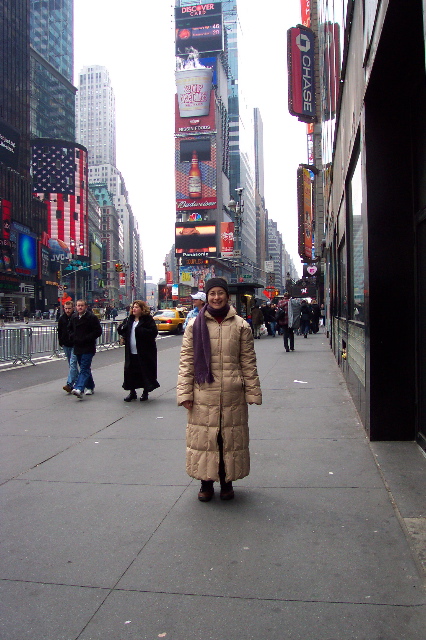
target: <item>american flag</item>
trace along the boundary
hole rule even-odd
[[[34,191],[39,198],[46,201],[48,212],[48,235],[52,238],[63,241],[70,248],[72,253],[85,256],[89,255],[88,247],[87,182],[87,151],[82,147],[59,141],[35,140],[33,144],[32,164]],[[71,240],[75,242],[71,248]]]

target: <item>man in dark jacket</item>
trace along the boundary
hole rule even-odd
[[[79,373],[77,359],[70,336],[70,327],[71,321],[74,315],[74,305],[73,301],[67,301],[64,305],[64,313],[59,317],[57,328],[59,345],[62,347],[67,358],[69,369],[67,381],[63,388],[67,393],[71,393]]]
[[[76,304],[76,313],[71,322],[70,335],[74,350],[80,368],[80,372],[72,393],[82,400],[84,390],[86,387],[86,395],[93,395],[95,386],[91,370],[92,359],[96,352],[96,339],[102,335],[102,329],[98,318],[92,312],[87,309],[87,304],[85,300],[78,300]]]

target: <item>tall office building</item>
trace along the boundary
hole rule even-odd
[[[144,290],[143,256],[136,222],[129,201],[129,197],[122,174],[116,166],[116,131],[115,98],[108,70],[102,66],[95,65],[84,67],[79,74],[78,89],[76,100],[76,135],[79,142],[87,147],[89,156],[88,181],[103,211],[103,243],[109,248],[104,254],[110,290],[110,295],[122,297],[114,301],[129,303],[132,297]],[[123,271],[118,278],[114,271],[114,265],[117,261],[123,264]]]
[[[96,65],[92,66],[85,66],[79,74],[78,91],[76,98],[76,133],[78,141],[88,149],[89,155],[89,166],[91,170],[95,165],[98,169],[101,165],[110,165],[116,168],[116,135],[115,98],[108,70],[104,67]]]
[[[73,0],[30,0],[31,79],[31,137],[61,139],[75,141],[75,96],[76,90],[73,84]]]

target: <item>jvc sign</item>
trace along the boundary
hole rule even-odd
[[[291,115],[297,116],[300,121],[307,122],[313,122],[316,118],[315,81],[315,58],[314,51],[315,37],[313,31],[307,27],[300,26],[288,29],[288,63],[289,85],[289,111]]]

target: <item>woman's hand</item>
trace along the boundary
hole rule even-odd
[[[187,400],[182,403],[182,407],[183,405],[187,410],[191,410],[193,407],[193,401]]]

